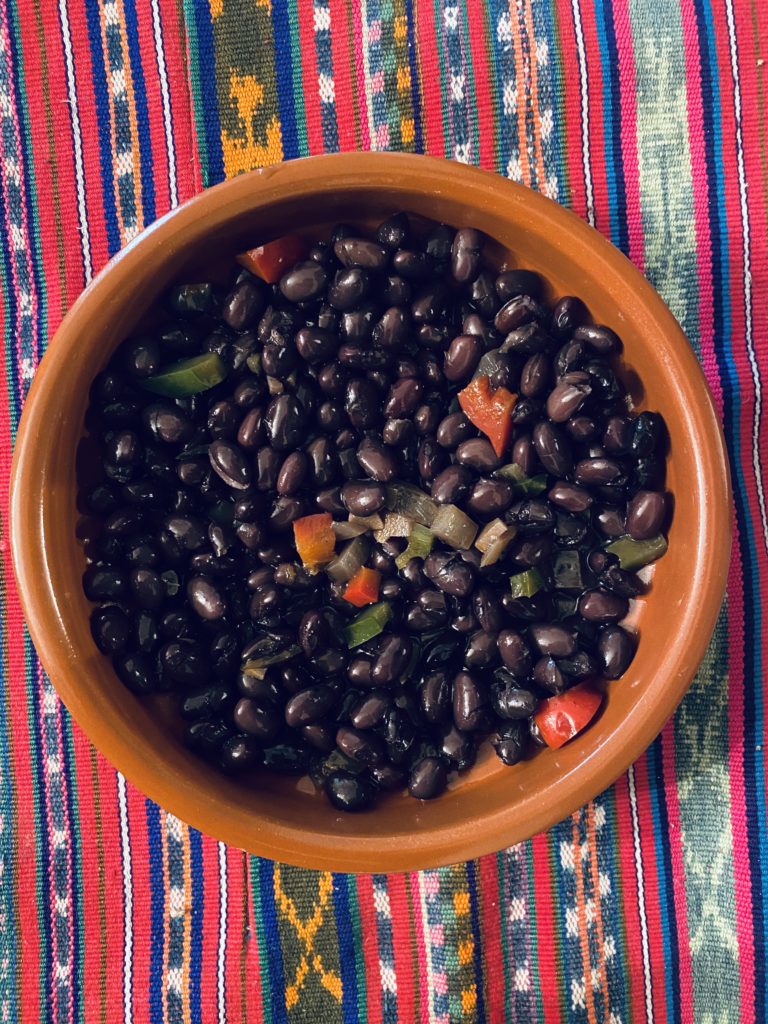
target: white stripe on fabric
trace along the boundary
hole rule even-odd
[[[168,81],[161,21],[158,0],[151,0],[152,19],[158,72],[160,81],[164,124],[169,174],[169,192],[171,208],[178,205],[176,163]]]
[[[594,227],[595,221],[594,202],[590,163],[589,140],[589,110],[586,56],[579,3],[579,0],[572,0],[572,7],[578,54],[581,94],[582,134],[582,156],[585,182],[587,214],[588,223]]]
[[[227,1024],[226,1015],[225,982],[225,963],[227,928],[228,881],[227,870],[227,847],[223,842],[218,842],[220,905],[218,946],[217,957],[217,1003],[219,1024]]]
[[[425,872],[419,872],[418,880],[426,964],[426,982],[425,989],[431,995],[428,999],[429,1024],[435,1024],[437,1019],[434,1004],[434,973],[432,955],[431,927],[429,921],[426,903],[425,882]]]
[[[124,1023],[129,1024],[132,1020],[132,949],[133,943],[132,924],[133,906],[131,856],[128,822],[126,784],[124,776],[118,772],[117,779],[123,877],[124,901],[124,975],[123,979]]]
[[[85,282],[89,283],[93,275],[88,224],[87,220],[81,130],[76,90],[70,27],[68,17],[66,0],[59,0],[59,8],[60,24],[65,56],[68,102],[70,111],[74,149],[78,212]]]
[[[638,907],[641,929],[641,938],[645,987],[645,995],[647,1024],[653,1024],[653,1008],[649,951],[648,932],[645,906],[644,879],[635,780],[634,766],[630,766],[628,773],[629,794],[631,807],[635,861],[637,879]]]
[[[768,552],[768,522],[766,516],[766,506],[760,461],[759,436],[762,408],[761,382],[754,347],[752,311],[752,284],[749,217],[743,143],[742,113],[738,65],[738,53],[732,0],[726,0],[726,8],[732,76],[734,89],[734,111],[736,128],[737,160],[743,247],[745,315],[745,338],[755,397],[752,430],[752,462],[758,496],[764,542]]]

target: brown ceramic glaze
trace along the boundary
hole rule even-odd
[[[609,785],[652,741],[686,690],[703,655],[721,603],[730,551],[730,495],[723,440],[702,372],[676,322],[654,290],[615,248],[573,215],[551,201],[496,176],[459,165],[410,155],[353,154],[296,161],[245,175],[211,189],[157,222],[123,250],[86,290],[64,320],[38,370],[25,407],[15,451],[12,482],[12,543],[19,589],[33,641],[61,697],[92,741],[133,784],[180,818],[218,838],[261,855],[309,867],[347,871],[387,871],[422,868],[474,857],[522,840],[555,823]],[[354,816],[336,813],[308,781],[262,776],[256,785],[226,779],[186,751],[165,719],[122,687],[89,636],[89,606],[80,587],[85,557],[77,539],[76,454],[82,437],[90,381],[168,283],[214,270],[225,257],[291,230],[313,233],[313,226],[339,220],[372,223],[400,209],[486,232],[521,265],[542,271],[554,294],[577,294],[585,300],[595,321],[611,325],[625,341],[624,362],[643,384],[634,391],[638,405],[662,412],[672,437],[667,480],[675,502],[667,556],[657,564],[651,592],[640,613],[641,644],[628,673],[608,687],[608,699],[598,720],[570,744],[508,769],[486,748],[478,764],[436,801],[423,803],[398,794],[382,801],[375,811]]]

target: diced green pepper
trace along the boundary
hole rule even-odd
[[[214,352],[208,352],[176,363],[157,374],[142,381],[142,386],[147,390],[167,397],[180,398],[200,393],[213,387],[225,379],[227,372],[225,365],[218,354]]]
[[[627,536],[621,537],[605,546],[605,550],[619,558],[621,568],[628,571],[634,571],[643,567],[663,556],[666,552],[668,547],[667,540],[661,533],[649,539],[639,541]]]
[[[403,569],[410,559],[415,557],[426,558],[432,548],[434,541],[434,534],[426,527],[414,522],[408,541],[406,549],[396,557],[395,562],[398,569]]]
[[[553,578],[555,588],[563,590],[583,590],[583,582],[580,556],[578,551],[559,551],[554,561],[553,568]]]
[[[428,527],[432,525],[439,506],[423,491],[413,485],[402,483],[386,485],[386,506],[389,510],[406,516]]]
[[[510,577],[510,584],[512,595],[515,599],[532,597],[540,591],[544,585],[544,581],[541,575],[536,568],[532,568],[523,572]]]
[[[546,489],[547,479],[545,475],[540,475],[533,477],[528,477],[517,463],[512,463],[501,467],[496,471],[495,475],[511,482],[517,495],[536,496],[540,494]]]
[[[368,607],[358,615],[345,627],[344,632],[345,639],[349,648],[358,646],[380,634],[393,615],[388,602],[381,601]]]
[[[272,666],[290,660],[300,653],[300,648],[296,645],[291,645],[281,650],[255,658],[249,659],[242,664],[242,672],[246,675],[261,679],[265,677],[267,669]]]

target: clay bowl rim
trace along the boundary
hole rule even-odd
[[[472,858],[523,840],[551,826],[609,786],[652,743],[686,691],[705,652],[724,594],[730,554],[731,506],[728,466],[722,431],[701,368],[675,319],[649,283],[615,247],[572,213],[540,195],[488,172],[445,161],[404,154],[347,154],[306,158],[251,172],[203,192],[152,224],[111,260],[82,293],[60,325],[38,369],[21,417],[11,471],[10,534],[19,593],[30,633],[41,660],[61,698],[92,742],[131,783],[178,817],[217,838],[263,856],[313,868],[353,871],[413,870]],[[228,223],[245,211],[278,203],[287,190],[320,198],[342,189],[357,193],[378,189],[447,196],[486,209],[495,201],[510,207],[509,217],[588,255],[593,279],[601,275],[623,289],[622,314],[645,319],[650,331],[665,339],[664,363],[678,386],[691,442],[691,483],[702,500],[693,544],[695,555],[678,634],[662,658],[668,686],[654,689],[655,700],[642,699],[596,750],[583,743],[584,758],[557,782],[527,797],[522,815],[511,815],[502,808],[479,814],[458,830],[444,824],[404,836],[365,836],[351,848],[347,837],[307,833],[299,823],[255,822],[219,812],[214,805],[216,783],[211,783],[206,802],[174,765],[148,765],[143,736],[124,735],[92,709],[67,637],[65,598],[55,584],[57,555],[48,544],[47,518],[57,499],[41,486],[54,455],[56,410],[64,407],[56,378],[78,343],[82,324],[104,315],[103,295],[115,297],[115,288],[142,270],[142,262],[162,259],[163,254]]]

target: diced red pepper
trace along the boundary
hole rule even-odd
[[[502,457],[508,446],[512,429],[511,414],[518,397],[505,388],[492,389],[489,378],[481,375],[476,377],[458,395],[459,404],[466,415],[473,424],[488,437],[497,455]]]
[[[296,548],[304,566],[311,569],[316,568],[328,562],[334,556],[336,537],[332,527],[332,517],[330,513],[319,513],[297,519],[293,524],[294,539]]]
[[[252,273],[268,283],[275,283],[298,262],[306,258],[309,250],[308,242],[298,235],[289,234],[264,245],[245,251],[236,257],[239,263]]]
[[[597,713],[602,701],[602,694],[585,682],[575,685],[563,693],[544,700],[540,705],[534,716],[534,720],[544,741],[551,749],[558,749],[584,729]]]
[[[343,595],[346,601],[359,608],[374,603],[378,600],[381,576],[378,571],[362,566],[349,581]]]

